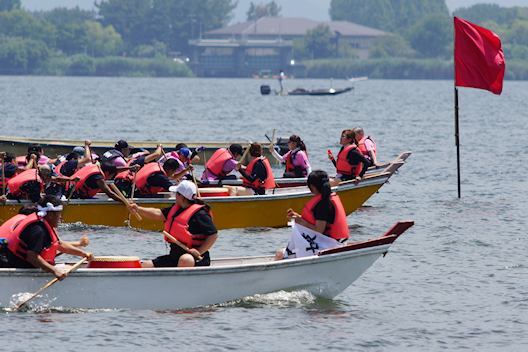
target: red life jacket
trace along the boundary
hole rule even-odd
[[[357,145],[358,149],[363,155],[369,159],[371,159],[369,152],[366,147],[365,142],[368,139],[373,142],[374,148],[372,151],[375,156],[376,152],[376,146],[374,142],[370,137],[371,136],[366,136],[359,141]]]
[[[118,173],[117,174],[114,178],[114,181],[123,181],[131,183],[133,182],[135,172],[134,172],[129,169],[128,170],[122,171]],[[128,160],[127,163],[127,167],[131,167],[131,163],[138,159],[136,158]]]
[[[219,148],[221,149],[216,150],[209,160],[206,162],[205,168],[211,173],[217,177],[224,177],[228,175],[223,171],[224,163],[233,158],[232,154],[228,150],[224,148]]]
[[[261,159],[266,169],[267,176],[263,183],[258,177],[252,182],[244,178],[243,181],[243,185],[250,188],[257,189],[265,188],[266,189],[271,189],[275,188],[275,181],[272,168],[267,158],[263,157],[257,157],[250,161],[246,168],[246,174],[251,175],[254,167],[257,162]]]
[[[330,197],[330,200],[335,210],[335,216],[333,224],[328,223],[323,233],[328,236],[337,240],[347,239],[349,236],[349,230],[346,218],[346,213],[338,195],[333,192]],[[303,219],[313,225],[317,224],[313,213],[313,209],[322,198],[322,195],[316,195],[304,207],[301,215]]]
[[[164,190],[164,187],[154,186],[150,186],[147,181],[149,176],[156,174],[160,174],[167,175],[159,163],[154,162],[147,164],[137,172],[136,179],[136,187],[141,193],[145,195],[152,194],[156,194]]]
[[[194,214],[206,205],[194,204],[191,205],[176,216],[175,215],[180,208],[176,203],[170,210],[164,225],[164,230],[170,234],[175,238],[190,248],[199,248],[208,236],[204,235],[190,233],[188,229],[189,227],[188,221]],[[165,238],[166,241],[170,243],[169,239]]]
[[[337,157],[336,168],[338,173],[343,175],[352,176],[357,176],[361,173],[363,165],[361,162],[355,165],[350,164],[347,158],[348,153],[352,150],[358,147],[354,144],[349,144],[341,149]]]
[[[99,188],[91,188],[86,185],[88,178],[94,175],[99,174],[104,178],[104,174],[100,168],[97,164],[89,164],[76,171],[72,177],[74,178],[78,177],[79,181],[75,185],[75,192],[82,198],[90,198],[95,196],[100,190]]]
[[[40,218],[35,212],[34,214],[26,215],[18,214],[6,221],[0,228],[0,233],[8,240],[8,248],[11,253],[23,260],[26,260],[27,252],[27,248],[23,241],[20,240],[21,233],[30,225],[39,222],[43,224],[51,239],[51,244],[48,248],[44,248],[39,254],[44,260],[54,266],[54,264],[59,245],[59,240],[55,231],[44,218]]]
[[[9,193],[15,197],[21,198],[27,196],[27,192],[23,191],[21,188],[23,185],[29,182],[36,181],[40,184],[41,190],[42,191],[43,186],[41,178],[39,177],[37,169],[30,169],[24,171],[17,175],[13,177],[7,182],[7,186],[9,189]]]
[[[25,155],[23,156],[17,156],[15,160],[15,164],[19,167],[22,168],[26,166],[27,164],[27,160]]]

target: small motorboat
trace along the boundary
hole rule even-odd
[[[411,221],[399,222],[382,236],[366,241],[349,243],[343,246],[322,251],[315,255],[301,258],[275,261],[273,256],[243,257],[212,260],[211,267],[181,268],[139,268],[135,265],[129,268],[116,266],[105,267],[88,265],[72,273],[65,279],[50,287],[27,305],[31,308],[43,303],[46,307],[112,309],[149,309],[160,310],[189,308],[221,303],[257,294],[265,294],[282,290],[289,291],[306,290],[315,296],[331,299],[343,291],[357,279],[382,255],[387,253],[392,243],[414,223]],[[50,280],[50,274],[36,269],[0,269],[0,307],[9,308],[13,307],[29,293],[35,292]]]
[[[314,89],[310,90],[302,88],[297,88],[288,92],[287,95],[292,95],[297,96],[302,95],[319,96],[338,95],[353,90],[354,87],[344,87],[346,88],[342,88]]]

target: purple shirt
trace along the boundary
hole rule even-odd
[[[229,159],[224,163],[223,168],[223,173],[228,174],[234,170],[238,162],[234,159]],[[205,181],[210,180],[208,181],[214,180],[218,180],[219,178],[215,175],[214,175],[207,169],[205,169],[203,174],[202,175],[201,180]]]

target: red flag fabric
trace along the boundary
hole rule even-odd
[[[500,95],[502,91],[505,68],[505,60],[499,36],[493,32],[487,29],[460,18],[454,17],[455,41],[454,49],[455,71],[455,85],[465,87],[484,89]]]

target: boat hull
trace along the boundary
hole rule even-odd
[[[166,268],[144,269],[80,269],[70,275],[67,279],[52,286],[39,298],[32,302],[31,306],[43,304],[47,307],[85,308],[172,309],[182,309],[226,302],[252,295],[269,293],[284,290],[288,291],[305,290],[319,297],[332,298],[341,292],[353,282],[374,263],[377,258],[388,250],[389,244],[343,253],[289,260],[277,261],[267,257],[263,263],[236,265],[236,260],[227,261],[232,264],[190,269]],[[12,307],[16,302],[18,294],[36,291],[50,280],[49,274],[31,269],[0,269],[0,307]]]
[[[290,208],[300,212],[306,203],[313,196],[304,186],[297,189],[280,189],[285,193],[279,193],[261,196],[211,197],[205,199],[212,209],[215,224],[218,229],[256,227],[281,227],[286,226],[286,211]],[[104,200],[90,199],[88,200],[73,200],[63,209],[63,223],[74,223],[78,222],[90,225],[125,226],[129,224],[133,227],[157,231],[162,229],[163,223],[146,219],[139,221],[134,216],[130,217],[126,207],[119,203],[109,199]],[[346,213],[349,214],[356,210],[382,186],[388,180],[389,174],[371,179],[356,185],[350,184],[339,186],[336,191],[339,195],[344,206]],[[0,224],[17,214],[22,204],[15,201],[9,201],[4,205],[0,205]],[[141,206],[160,208],[171,207],[174,203],[174,199],[168,198],[134,199]]]

